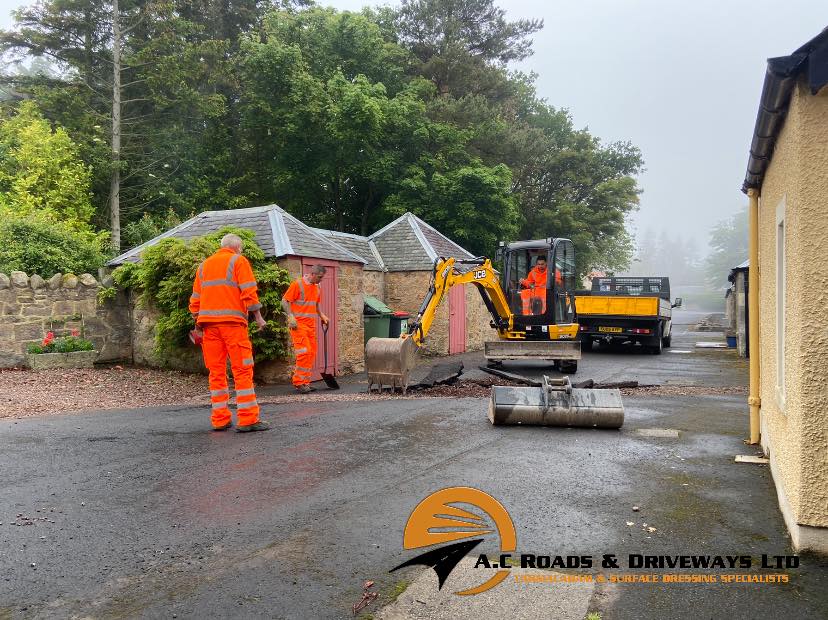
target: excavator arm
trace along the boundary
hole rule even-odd
[[[459,260],[452,258],[439,258],[435,260],[432,282],[416,318],[409,326],[409,336],[418,348],[422,346],[434,320],[438,308],[448,292],[454,285],[471,284],[475,285],[492,317],[494,323],[499,329],[513,329],[514,316],[508,307],[508,303],[499,281],[498,275],[492,266],[490,259],[483,257],[473,259]]]

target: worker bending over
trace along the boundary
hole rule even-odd
[[[257,294],[257,286],[250,263],[242,254],[242,239],[234,233],[222,237],[220,249],[201,263],[197,271],[189,306],[198,330],[203,332],[202,350],[205,365],[208,369],[212,408],[211,422],[214,430],[223,432],[232,426],[226,366],[229,355],[236,396],[238,432],[264,431],[270,427],[259,419],[259,410],[254,389],[253,378],[254,364],[252,346],[248,336],[248,314],[253,312],[259,331],[266,325],[261,313],[261,306]]]
[[[323,325],[327,325],[330,319],[320,310],[321,294],[319,283],[323,278],[326,270],[324,266],[314,265],[310,273],[292,282],[282,298],[282,306],[286,315],[297,363],[291,382],[299,393],[308,393],[315,390],[309,385],[317,351],[317,330],[316,317],[319,317]]]

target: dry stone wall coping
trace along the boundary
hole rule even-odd
[[[17,288],[26,288],[29,284],[29,280],[28,276],[24,272],[18,271],[11,271],[10,278],[13,286]]]
[[[53,290],[60,288],[71,289],[76,289],[79,285],[88,288],[103,286],[93,275],[86,273],[80,275],[56,273],[47,280],[37,274],[28,275],[21,271],[13,271],[9,274],[0,273],[0,290],[9,289],[21,289],[28,288],[35,290],[46,288]]]

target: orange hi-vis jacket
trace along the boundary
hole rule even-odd
[[[197,315],[197,324],[201,325],[211,323],[238,323],[246,325],[248,321],[248,314],[261,308],[257,293],[257,285],[249,260],[228,248],[222,248],[201,263],[197,271],[189,306],[190,313]]]
[[[534,289],[545,289],[547,285],[548,268],[542,272],[536,266],[530,270],[526,278],[521,281],[522,286],[529,288],[532,284]]]
[[[321,300],[321,290],[318,284],[312,284],[307,282],[303,276],[291,283],[291,284],[283,296],[283,299],[289,302],[292,314],[296,317],[298,324],[310,327],[315,327],[316,323],[316,318],[319,314],[319,308]]]
[[[521,280],[521,284],[526,287],[534,284],[534,289],[542,288],[546,288],[547,284],[548,269],[542,272],[536,267],[532,268],[525,279]],[[562,275],[559,269],[555,269],[555,276],[556,284],[562,285]]]

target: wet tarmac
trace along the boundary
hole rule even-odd
[[[556,555],[653,554],[783,555],[792,553],[767,466],[733,463],[733,455],[757,453],[742,443],[749,420],[743,396],[625,397],[626,419],[622,430],[492,427],[486,418],[486,399],[412,399],[399,401],[299,403],[266,406],[262,416],[274,426],[269,433],[209,433],[209,408],[162,408],[0,421],[0,618],[347,618],[361,596],[363,580],[373,579],[382,596],[365,611],[373,614],[421,570],[388,571],[413,555],[402,548],[402,532],[411,510],[427,495],[448,485],[474,486],[494,495],[509,511],[516,527],[519,552]],[[825,559],[802,555],[799,569],[742,572],[788,574],[788,584],[615,584],[596,585],[587,605],[604,619],[758,617],[824,618],[828,609],[828,567]],[[643,377],[685,375],[724,385],[744,385],[746,366],[731,350],[698,351],[692,345],[700,336],[686,330],[674,337],[674,347],[693,353],[657,356],[598,352],[585,356],[578,375],[602,381],[625,370]],[[521,617],[518,600],[504,582],[503,609],[475,610],[472,617]]]

